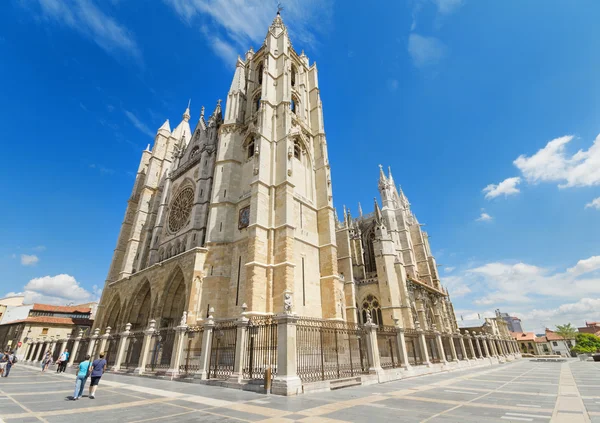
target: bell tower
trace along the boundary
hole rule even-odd
[[[287,30],[278,11],[259,50],[248,50],[243,60],[238,57],[234,77],[227,97],[223,125],[221,126],[207,233],[208,257],[205,281],[211,293],[217,315],[237,314],[245,302],[249,313],[276,313],[283,311],[283,296],[286,291],[292,292],[294,312],[300,315],[337,319],[346,318],[343,285],[338,275],[335,225],[330,172],[316,64],[310,65],[308,57],[295,51],[290,41]]]

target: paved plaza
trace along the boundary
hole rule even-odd
[[[408,379],[382,384],[308,394],[296,397],[283,397],[197,384],[111,374],[103,376],[96,399],[88,399],[86,390],[81,401],[68,401],[74,390],[74,374],[41,373],[37,368],[16,364],[9,377],[0,379],[0,418],[7,422],[140,422],[163,421],[192,422],[196,421],[225,422],[377,422],[390,421],[413,422],[570,422],[600,422],[600,363],[572,361],[566,363],[521,361],[485,368],[471,369]]]

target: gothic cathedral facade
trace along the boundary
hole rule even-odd
[[[121,330],[129,322],[134,330],[143,330],[152,318],[160,328],[178,325],[184,313],[188,324],[196,325],[212,314],[216,319],[237,317],[242,313],[265,315],[284,312],[284,294],[291,294],[293,313],[303,316],[363,323],[369,314],[376,323],[390,325],[396,322],[408,328],[420,327],[454,333],[457,324],[448,294],[442,287],[428,241],[402,192],[396,189],[392,176],[380,173],[379,187],[383,207],[375,201],[375,212],[353,218],[345,209],[343,221],[339,221],[333,206],[331,177],[316,64],[310,64],[307,55],[295,52],[279,13],[269,28],[263,46],[238,59],[224,111],[220,99],[211,115],[205,118],[204,107],[194,131],[190,126],[189,105],[180,123],[172,130],[167,120],[158,131],[152,147],[143,151],[132,193],[128,203],[97,314],[95,328]]]

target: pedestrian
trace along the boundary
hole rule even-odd
[[[9,351],[5,352],[5,357],[7,357],[6,366],[3,377],[8,377],[11,369],[14,364],[16,364],[17,360],[15,356],[13,351],[7,352]]]
[[[86,355],[85,360],[80,363],[76,377],[76,383],[74,393],[72,400],[77,400],[82,397],[86,382],[91,369],[90,355]]]
[[[60,355],[58,360],[57,361],[57,373],[65,372],[68,361],[70,355],[68,349],[64,349],[66,350]]]
[[[103,352],[99,354],[99,359],[94,360],[92,364],[91,381],[89,391],[89,399],[95,399],[95,393],[100,380],[106,369],[107,362],[104,358],[105,354]]]
[[[42,372],[45,372],[50,364],[52,360],[52,359],[49,349],[45,354],[42,360]]]
[[[5,352],[0,352],[0,377],[2,377],[7,365],[8,358],[8,354]]]

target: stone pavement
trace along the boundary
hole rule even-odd
[[[87,388],[81,401],[68,401],[74,390],[74,374],[41,373],[37,368],[16,364],[9,377],[0,379],[0,419],[9,422],[150,422],[154,421],[267,422],[373,422],[390,421],[413,422],[550,422],[600,422],[600,363],[572,361],[565,363],[541,363],[522,360],[516,362],[480,369],[470,369],[379,384],[303,395],[296,397],[282,397],[204,385],[111,374],[104,375],[94,400],[87,398]]]

